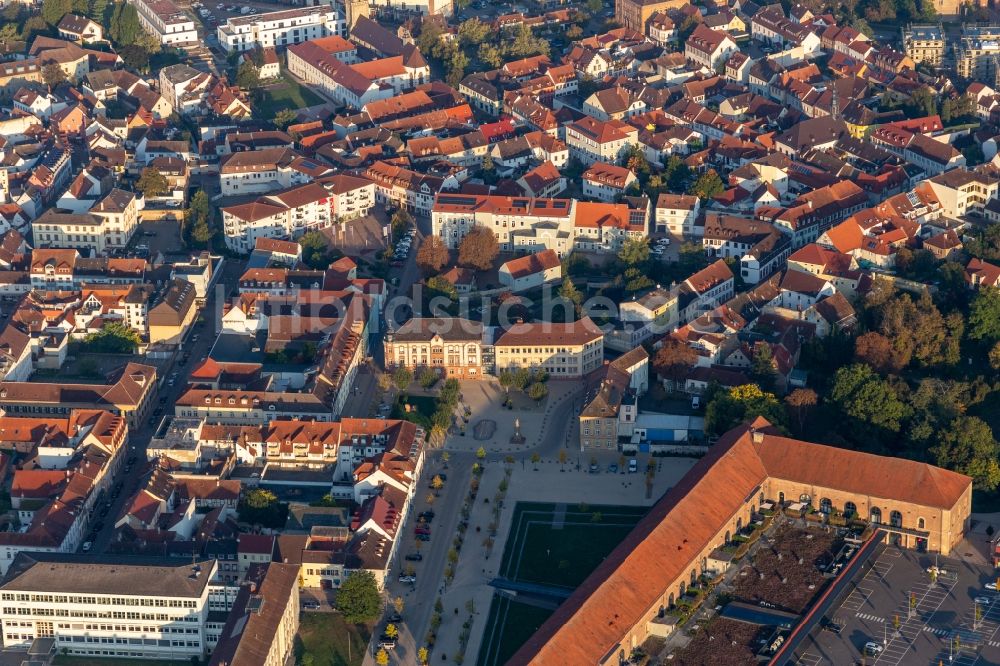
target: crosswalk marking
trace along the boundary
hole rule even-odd
[[[858,612],[854,615],[861,619],[872,622],[880,623],[884,623],[885,619],[882,617],[870,614],[862,613]]]

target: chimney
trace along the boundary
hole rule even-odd
[[[754,428],[751,428],[751,436],[753,444],[759,444],[763,443],[764,433]]]

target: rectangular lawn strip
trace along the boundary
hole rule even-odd
[[[556,504],[548,503],[519,502],[515,507],[500,569],[499,576],[511,580],[574,588],[581,583],[628,534],[647,512],[647,507],[593,505],[567,505],[563,527],[557,530],[552,527]],[[476,664],[487,666],[504,664],[551,615],[552,611],[513,601],[506,596],[494,595]]]
[[[500,666],[508,661],[514,654],[551,615],[552,611],[521,603],[515,602],[504,596],[496,596],[493,600],[478,658],[475,663],[481,666]]]
[[[295,642],[295,651],[297,662],[301,660],[303,654],[313,655],[315,666],[362,666],[371,631],[366,627],[350,625],[344,621],[343,616],[338,613],[321,613],[306,613],[302,615],[299,629]]]
[[[325,101],[322,97],[290,78],[282,77],[280,81],[263,88],[260,102],[254,104],[263,118],[272,118],[278,110],[286,109],[296,110],[321,104]]]
[[[190,664],[191,659],[177,660],[165,660],[133,658],[124,658],[96,657],[65,655],[56,655],[52,662],[54,666],[174,666]]]

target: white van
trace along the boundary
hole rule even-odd
[[[635,458],[629,459],[628,470],[629,474],[637,472],[637,461]]]

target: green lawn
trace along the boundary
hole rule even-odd
[[[254,106],[262,118],[272,119],[278,110],[289,109],[295,110],[320,104],[325,101],[322,97],[288,77],[283,77],[276,83],[263,87],[261,91],[261,97],[259,101],[255,101]]]
[[[306,653],[313,655],[315,666],[358,666],[362,664],[370,636],[370,630],[363,626],[347,625],[340,613],[303,613],[296,639],[295,652],[298,660]]]
[[[584,580],[631,530],[646,512],[645,507],[581,506],[567,506],[562,529],[553,528],[554,507],[550,504],[518,503],[512,519],[511,535],[508,539],[500,571],[502,576],[518,581],[540,583],[574,588]]]
[[[578,586],[625,537],[646,513],[646,507],[566,505],[562,528],[554,526],[555,504],[519,502],[515,508],[509,534],[499,572],[500,576],[511,580],[572,588]],[[513,601],[506,597],[495,596],[491,604],[490,613],[477,661],[480,666],[498,666],[505,663],[551,614],[551,610]]]
[[[547,619],[551,615],[551,611],[513,601],[506,597],[497,597],[493,600],[488,618],[477,664],[481,666],[491,666],[505,664],[513,655]]]
[[[394,419],[403,419],[411,421],[427,428],[431,426],[431,417],[437,409],[437,398],[429,396],[415,396],[405,395],[399,397],[390,416]],[[404,402],[410,404],[416,411],[406,412],[403,406]]]

